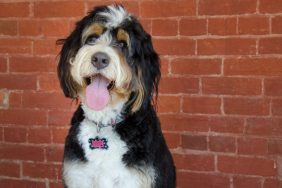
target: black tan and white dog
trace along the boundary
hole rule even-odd
[[[65,39],[57,40],[63,45],[58,66],[58,75],[60,83],[66,97],[80,100],[80,104],[73,116],[69,133],[66,139],[63,166],[63,181],[66,188],[147,188],[151,187],[158,188],[170,188],[175,187],[175,170],[172,158],[164,139],[154,107],[154,99],[158,92],[158,85],[160,77],[160,69],[159,58],[153,48],[150,35],[146,33],[137,19],[126,11],[121,5],[110,5],[97,7],[76,24],[74,31]]]

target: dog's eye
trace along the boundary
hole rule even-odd
[[[91,45],[95,44],[96,39],[97,41],[98,36],[97,35],[93,35],[91,36],[90,36],[87,38],[85,43],[89,45]]]
[[[118,41],[117,45],[119,48],[123,48],[127,47],[127,45],[126,41],[122,40],[120,41]]]

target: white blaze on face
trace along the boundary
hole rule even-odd
[[[83,86],[84,84],[84,79],[98,73],[98,72],[94,66],[92,65],[91,60],[94,53],[101,52],[105,53],[109,56],[110,60],[109,66],[104,69],[100,70],[99,73],[106,75],[106,76],[109,80],[113,80],[116,78],[119,71],[120,59],[117,53],[110,45],[112,38],[109,32],[107,30],[102,36],[97,39],[96,44],[92,45],[85,44],[85,45],[80,48],[77,54],[74,59],[70,62],[72,66],[71,69],[71,74],[75,81],[79,84]],[[115,71],[112,70],[117,70]]]

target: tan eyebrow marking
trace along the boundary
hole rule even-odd
[[[99,36],[103,33],[104,29],[103,25],[102,25],[98,23],[95,23],[90,26],[83,32],[82,39],[84,41],[91,35],[95,34],[95,35]]]
[[[120,41],[124,41],[128,44],[126,45],[129,45],[130,40],[129,42],[130,39],[128,34],[125,30],[121,29],[119,29],[117,33],[117,39]]]

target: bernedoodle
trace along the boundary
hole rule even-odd
[[[80,103],[71,120],[71,127],[65,142],[65,147],[63,165],[63,178],[64,186],[68,188],[169,188],[175,187],[175,169],[172,157],[165,142],[155,110],[155,99],[158,93],[158,85],[160,78],[160,68],[159,57],[153,48],[150,35],[146,33],[137,18],[130,14],[120,5],[98,6],[76,24],[74,31],[65,39],[57,40],[63,45],[60,55],[58,67],[58,76],[65,96],[74,99],[79,99]]]

